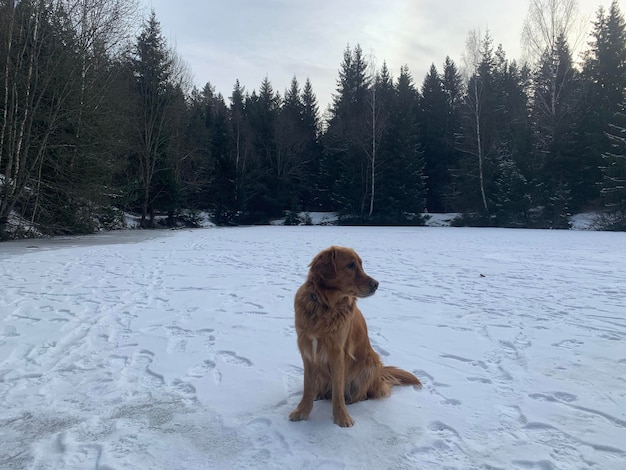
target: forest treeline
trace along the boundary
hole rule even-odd
[[[464,224],[492,226],[566,228],[570,213],[603,209],[607,229],[626,229],[626,26],[616,0],[608,10],[598,8],[582,57],[574,57],[568,42],[574,22],[569,8],[542,10],[549,4],[566,7],[575,0],[532,1],[524,28],[529,60],[524,65],[509,59],[488,33],[470,32],[461,65],[446,57],[441,66],[433,65],[419,84],[405,65],[394,78],[385,62],[378,66],[357,45],[345,47],[339,67],[336,92],[328,109],[321,113],[311,81],[294,78],[283,94],[274,89],[268,77],[252,92],[237,81],[227,99],[208,82],[201,90],[190,86],[189,73],[182,58],[165,42],[155,11],[137,27],[129,0],[0,0],[0,237],[18,236],[12,220],[45,234],[91,232],[97,227],[115,227],[125,211],[140,214],[142,227],[154,227],[156,215],[167,215],[168,224],[192,220],[198,211],[208,211],[217,224],[260,223],[289,212],[292,220],[299,211],[335,211],[352,224],[418,224],[422,212],[461,212]]]

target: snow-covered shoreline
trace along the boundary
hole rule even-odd
[[[61,241],[11,242],[0,247],[0,469],[28,469],[381,468],[556,468],[626,468],[626,258],[624,234],[600,232],[412,227],[312,227],[259,227],[136,233],[148,238],[104,234]],[[390,398],[350,405],[356,427],[346,430],[333,425],[329,402],[316,402],[310,421],[293,424],[286,418],[301,394],[302,371],[293,328],[292,299],[315,252],[331,244],[352,246],[362,255],[367,272],[382,283],[378,294],[359,303],[369,325],[371,341],[385,363],[409,369],[426,383],[423,391],[397,387]]]

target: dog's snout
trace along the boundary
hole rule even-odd
[[[370,279],[369,284],[372,292],[375,292],[379,286],[379,282],[378,281],[374,279]]]

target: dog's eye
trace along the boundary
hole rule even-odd
[[[347,265],[347,268],[352,270],[356,268],[356,266],[354,262],[352,262]]]

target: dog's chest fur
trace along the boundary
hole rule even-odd
[[[332,306],[327,305],[316,295],[303,289],[299,294],[306,302],[306,307],[299,312],[296,319],[296,327],[298,335],[299,348],[303,356],[314,363],[321,365],[327,363],[329,355],[328,347],[345,341],[349,333],[350,326],[355,310],[355,300],[350,297],[346,297],[339,302]]]

